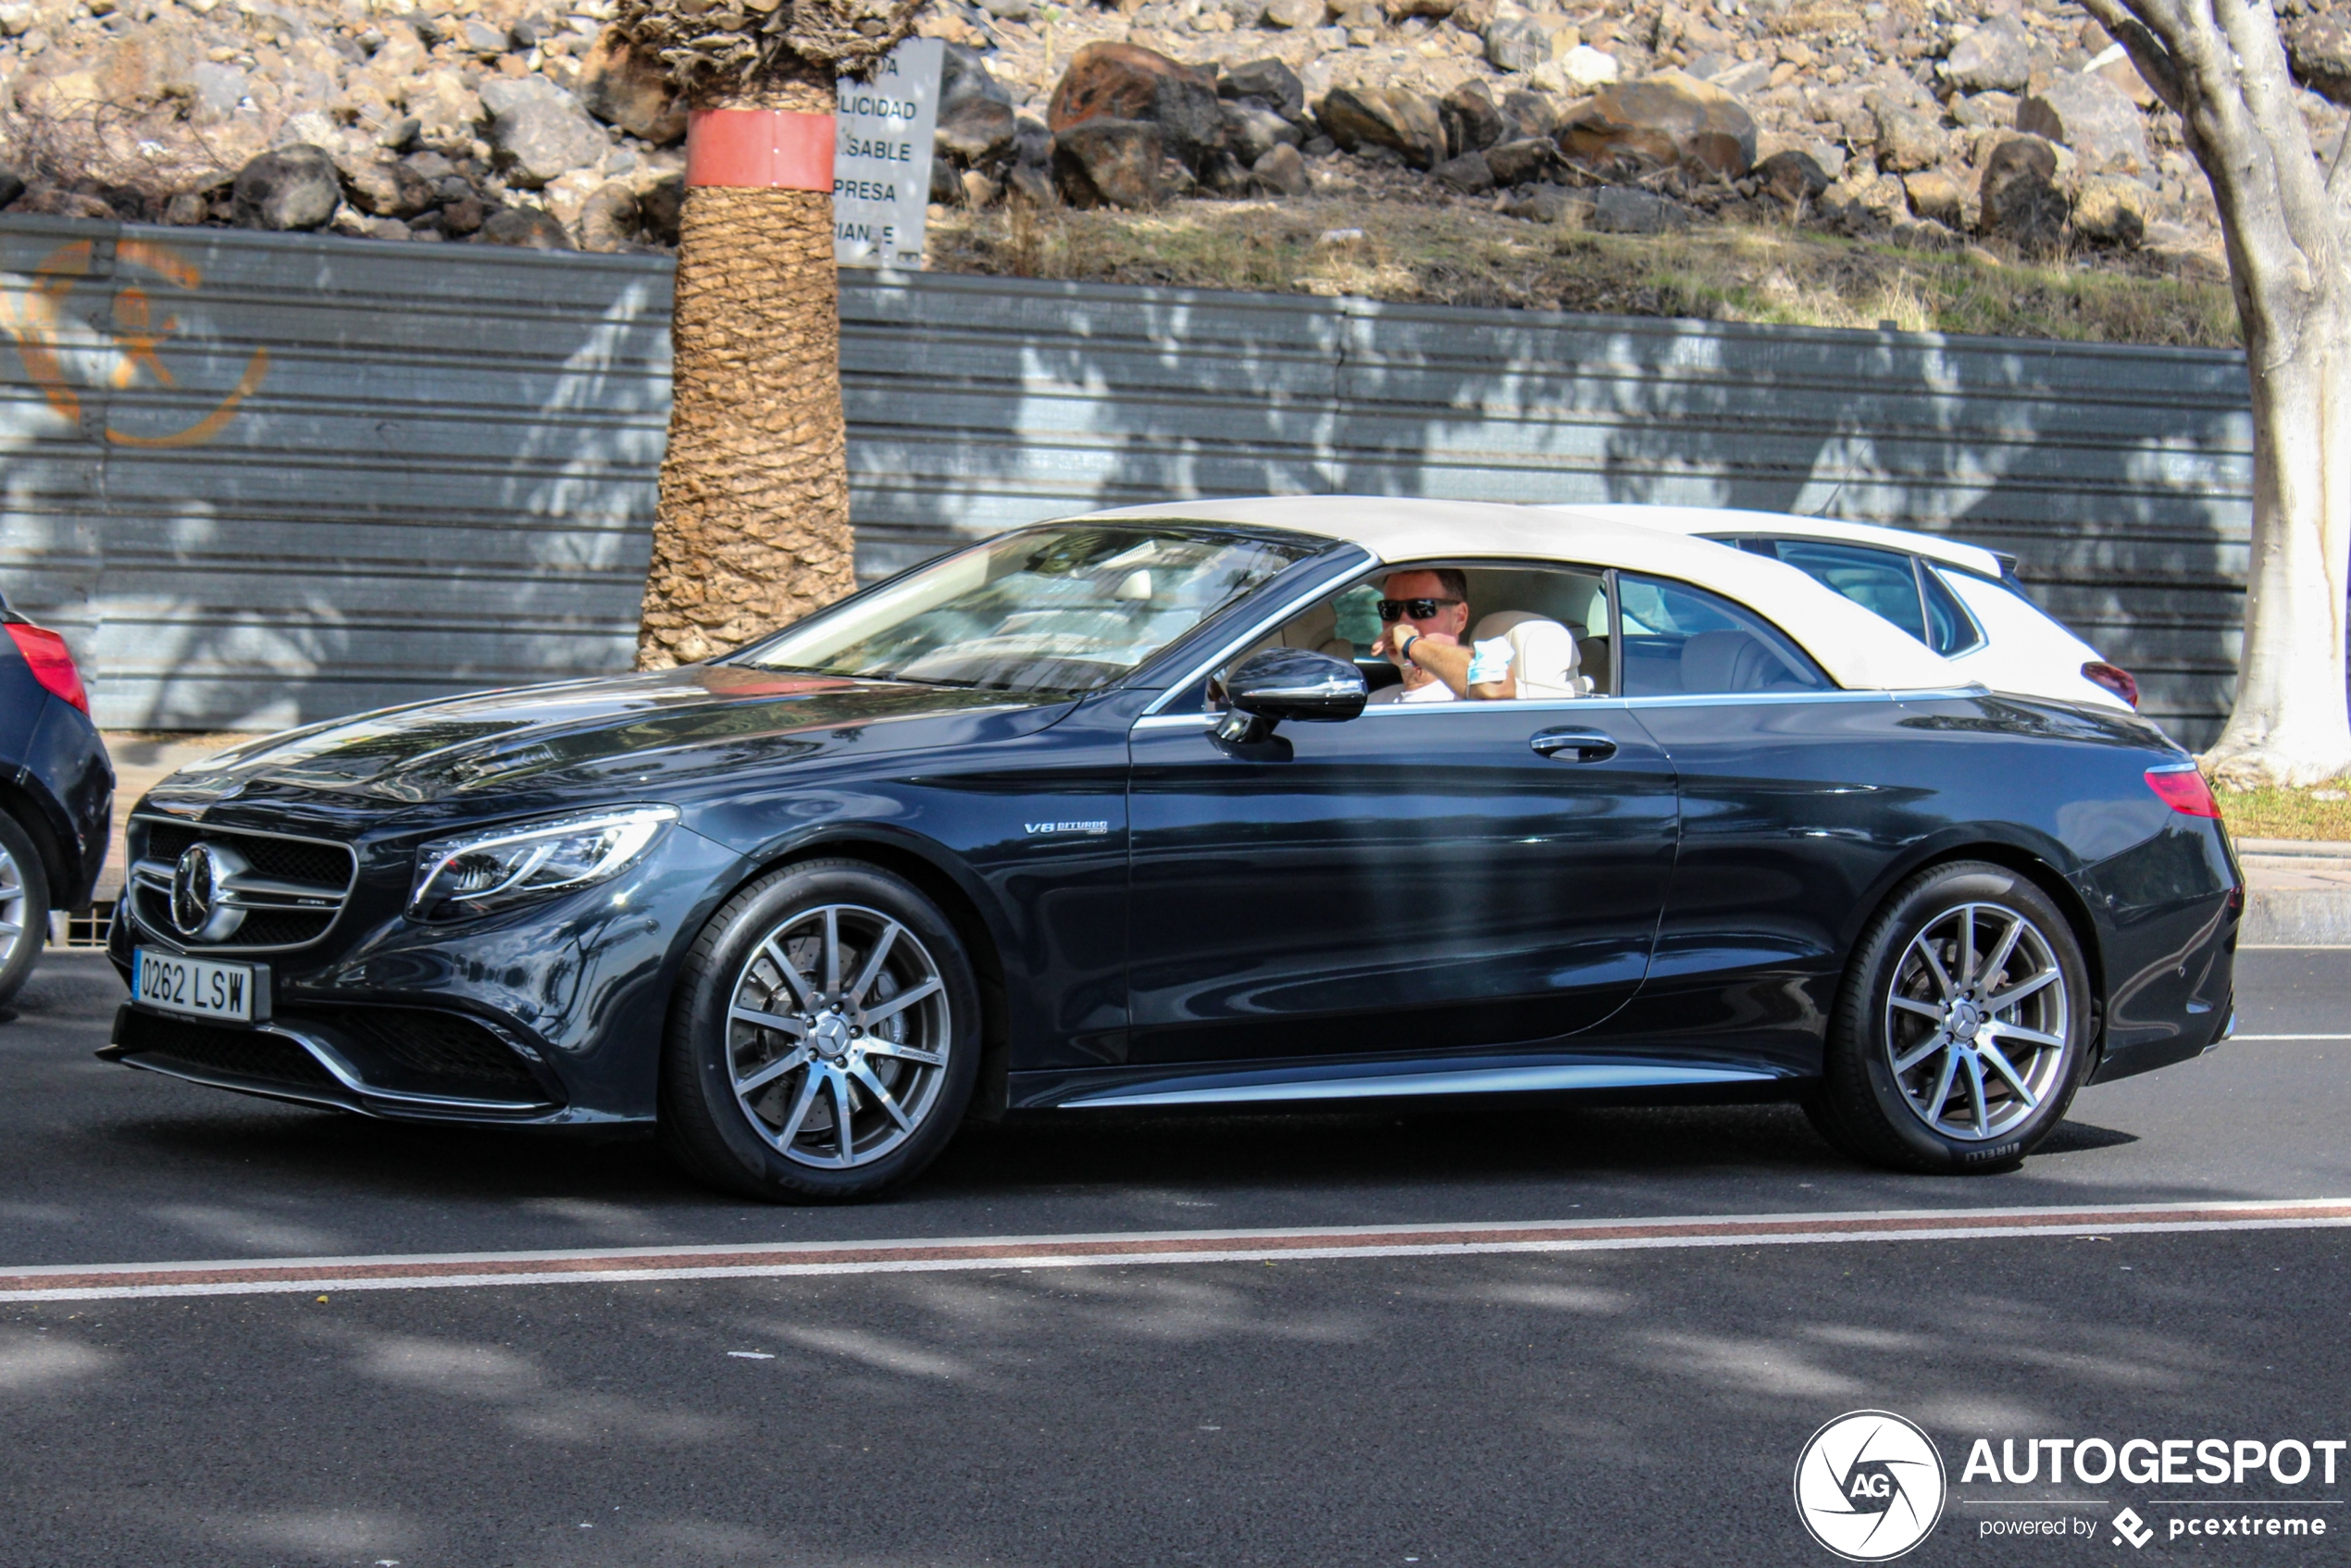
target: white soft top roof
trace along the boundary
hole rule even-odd
[[[1835,519],[1725,508],[1608,504],[1575,507],[1543,507],[1537,509],[1611,517],[1685,534],[1727,534],[1785,536],[1837,540],[1917,554],[1996,579],[2002,575],[2000,559],[1992,551],[1959,541],[1914,530]]]
[[[1287,496],[1175,503],[1125,507],[1065,520],[1164,518],[1276,528],[1356,543],[1384,563],[1545,560],[1648,572],[1703,587],[1757,610],[1798,642],[1840,686],[1858,690],[1944,690],[1973,683],[1918,641],[1791,566],[1678,532],[1646,527],[1611,512],[1637,514],[1642,508],[1580,509],[1393,497]]]

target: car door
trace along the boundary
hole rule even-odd
[[[1672,766],[1640,722],[1620,701],[1588,699],[1516,703],[1462,702],[1372,706],[1352,722],[1283,725],[1272,741],[1245,746],[1218,740],[1200,714],[1148,716],[1131,732],[1129,982],[1132,1062],[1173,1064],[1422,1053],[1537,1042],[1590,1027],[1623,1004],[1644,979],[1673,863],[1678,815]]]
[[[1919,787],[1887,773],[1889,757],[1918,755],[1900,704],[1886,691],[1838,690],[1783,630],[1745,607],[1686,584],[1619,574],[1627,699],[1676,768],[1683,820],[1676,868],[1648,981],[1636,1004],[1606,1025],[1608,1049],[1786,1074],[1817,1070],[1820,1036],[1841,976],[1843,944],[1888,861],[1922,829],[1910,814]]]

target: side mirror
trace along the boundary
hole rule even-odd
[[[1214,731],[1220,740],[1244,743],[1265,740],[1278,721],[1338,722],[1359,717],[1370,694],[1362,674],[1354,665],[1316,652],[1275,647],[1251,656],[1215,682],[1213,694],[1222,696],[1229,710]]]

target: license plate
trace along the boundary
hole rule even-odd
[[[208,1019],[251,1022],[256,1018],[256,989],[262,979],[255,965],[225,963],[141,949],[135,949],[131,995],[135,1004],[153,1010]]]

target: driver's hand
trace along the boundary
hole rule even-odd
[[[1402,622],[1385,625],[1381,635],[1373,645],[1372,651],[1375,656],[1384,657],[1400,668],[1411,668],[1410,664],[1398,651],[1399,642],[1406,640],[1399,636],[1406,628]]]

